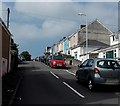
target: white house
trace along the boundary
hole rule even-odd
[[[110,46],[106,48],[101,49],[92,51],[89,53],[88,52],[89,58],[93,58],[95,58],[93,57],[102,58],[113,58],[119,60],[120,60],[120,33],[118,32],[119,33],[114,33],[111,35],[110,36]]]
[[[96,19],[96,20],[87,25],[88,31],[87,33],[88,37],[88,44],[87,55],[90,51],[91,52],[97,49],[105,48],[110,46],[110,38],[109,36],[113,33],[108,29],[101,23]],[[77,35],[78,33],[77,39],[78,37],[76,45],[73,47],[71,47],[71,55],[75,57],[73,58],[80,60],[80,61],[84,61],[87,57],[88,58],[90,57],[85,54],[86,52],[85,53],[86,45],[86,27],[87,26],[83,27],[78,31]]]
[[[58,52],[62,53],[63,55],[64,53],[64,39],[67,37],[64,37],[59,41],[58,46]]]
[[[111,58],[120,59],[120,41],[119,36],[120,38],[120,33],[113,33],[113,35],[110,35],[110,47],[100,50],[98,57],[103,58]]]
[[[89,55],[88,54],[93,51],[99,49],[108,47],[110,46],[106,44],[95,40],[88,40],[88,53],[87,54],[85,53],[86,47],[85,48],[86,44],[86,41],[81,44],[81,45],[75,47],[77,48],[73,48],[72,52],[72,56],[74,56],[74,58],[78,60],[83,61],[88,58],[89,58]]]

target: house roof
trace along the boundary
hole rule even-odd
[[[77,33],[80,31],[77,31],[68,36],[69,39]]]
[[[94,51],[89,52],[90,54],[103,52],[114,50],[116,48],[120,48],[120,43],[106,48],[105,48],[93,50]]]
[[[100,21],[99,22],[97,18],[96,20],[95,20],[89,24],[87,25],[88,29],[88,33],[90,30],[94,31],[94,29],[99,30],[101,33],[111,35],[112,33],[109,29],[104,26]],[[86,26],[82,28],[79,32],[85,31],[86,30]]]
[[[103,49],[109,47],[110,47],[110,46],[104,43],[100,42],[96,40],[92,40],[88,39],[88,47],[98,47],[98,49]],[[74,49],[78,47],[86,47],[86,41],[78,45],[76,45],[73,47],[70,48],[73,49]]]
[[[4,22],[1,18],[0,16],[0,22],[1,26],[5,29],[9,36],[10,35],[11,36],[12,35],[7,27]]]
[[[88,38],[88,46],[92,46],[93,47],[97,46],[98,48],[98,46],[104,48],[104,47],[108,47],[110,46],[102,42],[95,40],[89,40]],[[81,42],[80,46],[86,46],[86,41],[82,43]]]
[[[61,42],[65,39],[67,38],[65,37],[64,37],[60,40],[58,41]]]

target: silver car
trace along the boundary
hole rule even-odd
[[[120,65],[116,60],[112,59],[96,58],[92,58],[94,59],[88,59],[85,61],[80,65],[78,65],[78,70],[76,72],[76,77],[79,82],[83,82],[87,83],[87,85],[90,90],[94,90],[94,88],[95,88],[97,84],[113,85],[120,85]]]

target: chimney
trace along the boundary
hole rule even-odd
[[[80,28],[81,29],[84,27],[86,27],[86,25],[81,25]]]

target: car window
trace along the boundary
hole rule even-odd
[[[86,60],[82,63],[82,67],[83,67],[87,66],[88,60]]]
[[[111,60],[101,60],[97,62],[97,67],[104,68],[115,68],[120,67],[120,66],[117,61]]]
[[[94,60],[92,59],[91,58],[88,62],[87,66],[93,66]]]
[[[53,59],[56,60],[64,60],[63,56],[53,56]]]
[[[52,57],[53,56],[49,56],[48,59],[51,59]]]

